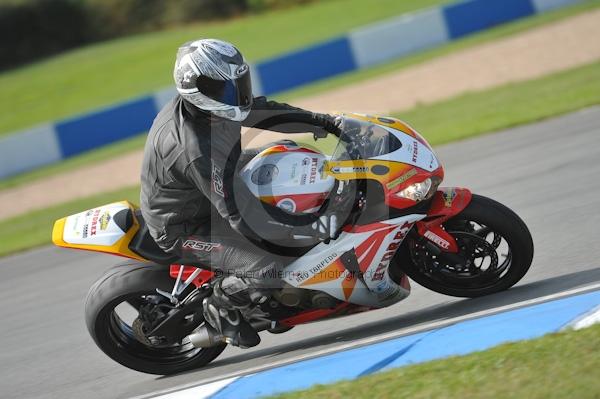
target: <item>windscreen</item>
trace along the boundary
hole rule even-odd
[[[384,128],[374,123],[348,117],[343,117],[342,134],[332,157],[332,161],[367,159],[382,155],[387,154],[401,148],[402,144],[397,138]]]

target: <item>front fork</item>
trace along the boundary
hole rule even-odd
[[[431,206],[426,217],[422,220],[415,223],[417,234],[425,239],[428,247],[434,254],[450,258],[454,258],[453,254],[457,254],[459,250],[458,246],[454,237],[445,230],[442,226],[447,220],[455,216],[467,207],[471,200],[472,196],[470,190],[463,188],[448,187],[441,188],[433,195]]]

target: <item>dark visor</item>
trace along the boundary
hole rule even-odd
[[[196,85],[199,91],[206,96],[216,101],[234,106],[247,106],[251,104],[252,100],[252,90],[250,74],[249,71],[238,78],[234,80],[217,80],[204,76],[200,76],[197,78]]]

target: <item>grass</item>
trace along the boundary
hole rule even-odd
[[[422,106],[396,115],[408,122],[417,129],[434,145],[474,136],[495,130],[530,122],[600,103],[600,62],[539,79],[469,94],[435,104]],[[139,188],[135,187],[71,202],[58,206],[29,213],[22,216],[0,221],[0,256],[32,247],[49,243],[52,224],[55,219],[106,203],[123,199],[129,199],[137,202]]]
[[[423,134],[432,144],[437,145],[489,132],[539,120],[577,110],[591,105],[600,104],[600,61],[588,65],[534,80],[511,84],[494,89],[466,94],[449,100],[429,105],[423,105],[405,112],[396,113],[396,117],[403,119]]]
[[[484,351],[458,357],[454,357],[401,368],[349,381],[328,385],[318,385],[310,389],[276,396],[277,399],[293,399],[392,398],[396,399],[407,398],[413,399],[430,398],[518,398],[539,399],[566,398],[598,398],[600,394],[600,380],[597,375],[600,364],[600,324],[585,329],[552,334],[533,340],[506,344]]]
[[[159,89],[172,83],[172,68],[177,47],[183,42],[200,37],[217,37],[236,43],[248,58],[255,61],[334,36],[341,34],[353,28],[395,15],[447,2],[451,0],[378,0],[371,2],[360,0],[328,0],[282,10],[220,22],[195,24],[154,33],[138,35],[84,47],[44,61],[1,74],[0,79],[0,109],[4,110],[0,123],[0,132],[5,133],[46,121],[59,119]]]
[[[376,66],[366,69],[352,72],[304,86],[279,94],[277,98],[286,101],[291,99],[313,95],[347,85],[352,84],[428,61],[432,59],[481,44],[522,32],[592,10],[600,7],[600,0],[589,0],[582,3],[545,13],[536,15],[508,23],[474,34],[453,42],[398,59],[398,60]]]
[[[345,85],[354,83],[404,68],[465,48],[524,31],[531,28],[566,18],[600,6],[600,0],[591,0],[584,3],[552,12],[546,13],[503,25],[468,37],[428,51],[402,58],[400,60],[333,78],[298,89],[284,93],[276,98],[286,102],[298,97],[312,95]],[[73,158],[45,167],[9,178],[0,181],[0,190],[21,185],[49,176],[71,170],[75,167],[79,167],[111,158],[111,157],[143,148],[144,134],[135,138],[123,141],[79,155]]]

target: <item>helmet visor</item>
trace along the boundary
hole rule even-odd
[[[252,104],[252,89],[250,73],[246,72],[241,76],[232,80],[216,80],[203,75],[199,76],[196,81],[196,85],[199,91],[206,96],[218,102],[233,106],[239,106],[244,107]]]

